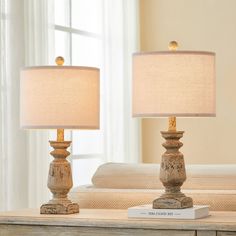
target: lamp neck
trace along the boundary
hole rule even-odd
[[[169,117],[169,124],[168,131],[176,131],[176,117]],[[169,44],[169,50],[172,51],[176,51],[178,47],[178,43],[175,41],[171,41]]]
[[[168,131],[176,131],[176,117],[169,117],[169,124]]]
[[[64,129],[57,129],[57,141],[59,142],[63,142],[64,140]]]

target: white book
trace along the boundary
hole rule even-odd
[[[207,217],[209,214],[209,206],[205,205],[195,205],[191,208],[179,209],[153,209],[151,204],[149,205],[142,205],[129,208],[128,209],[128,217],[133,218],[161,218],[182,219],[195,219]]]

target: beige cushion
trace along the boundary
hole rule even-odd
[[[92,179],[93,187],[100,188],[125,189],[161,189],[163,188],[162,184],[159,179],[159,164],[139,164],[117,163],[107,163],[100,166],[95,173]],[[184,189],[217,190],[236,190],[236,169],[234,165],[230,166],[231,165],[186,165],[187,179],[183,186]]]
[[[79,203],[81,208],[103,208],[126,209],[129,207],[144,204],[149,204],[163,193],[164,189],[159,179],[159,165],[155,164],[136,164],[114,163],[108,163],[99,167],[92,179],[93,185],[87,186],[81,186],[73,189],[70,193],[70,198],[74,201]],[[210,210],[221,211],[236,211],[236,165],[186,165],[187,175],[187,180],[184,184],[182,190],[186,195],[193,198],[194,204],[205,205],[210,205]]]
[[[79,203],[81,208],[109,209],[127,209],[128,207],[140,205],[145,204],[151,204],[153,200],[160,196],[163,192],[163,189],[114,189],[98,188],[91,186],[81,186],[73,189],[70,193],[70,199],[75,202]],[[194,204],[199,205],[210,205],[210,210],[219,211],[236,211],[236,190],[187,190],[183,189],[183,192],[188,196],[193,198]]]
[[[95,173],[92,179],[93,185],[98,188],[133,189],[141,189],[145,188],[149,189],[154,188],[159,188],[161,187],[158,175],[159,166],[155,164],[138,164],[116,163],[107,163],[100,166]]]

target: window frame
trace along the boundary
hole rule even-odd
[[[67,47],[68,52],[69,64],[72,65],[73,63],[73,58],[72,52],[73,48],[73,44],[72,40],[73,34],[88,37],[95,39],[101,40],[101,44],[102,46],[104,42],[103,31],[103,26],[100,34],[84,30],[77,29],[72,27],[72,0],[68,0],[68,6],[63,10],[65,10],[66,18],[66,26],[59,25],[54,21],[53,27],[54,31],[54,33],[57,31],[65,33],[69,34],[68,35],[68,49]],[[70,150],[71,154],[69,157],[71,165],[73,172],[73,161],[75,160],[88,159],[100,159],[102,163],[106,160],[105,155],[106,150],[105,147],[106,141],[105,136],[105,132],[104,127],[102,131],[103,133],[103,153],[99,153],[77,154],[73,154],[73,142],[72,143],[70,147]],[[65,135],[71,140],[73,141],[73,131],[66,131]],[[104,7],[104,0],[101,0],[102,8],[102,17],[101,22],[103,23],[104,19],[103,15]],[[103,70],[104,58],[103,52],[101,58],[102,61],[101,70]],[[104,107],[102,110],[100,106],[100,117],[102,111],[104,114]],[[104,119],[100,122],[104,123]],[[104,125],[104,124],[100,126],[106,127]],[[102,100],[101,96],[99,100]],[[55,43],[55,38],[54,41]]]

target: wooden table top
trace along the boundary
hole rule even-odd
[[[24,209],[26,210],[21,210],[5,212],[0,212],[0,224],[36,225],[43,225],[66,226],[75,226],[104,227],[127,228],[157,229],[189,230],[221,230],[236,231],[236,212],[210,212],[210,216],[202,219],[190,220],[159,219],[136,219],[127,217],[127,210],[105,209],[80,209],[80,213],[76,214],[68,215],[42,215],[39,213],[39,209]]]

